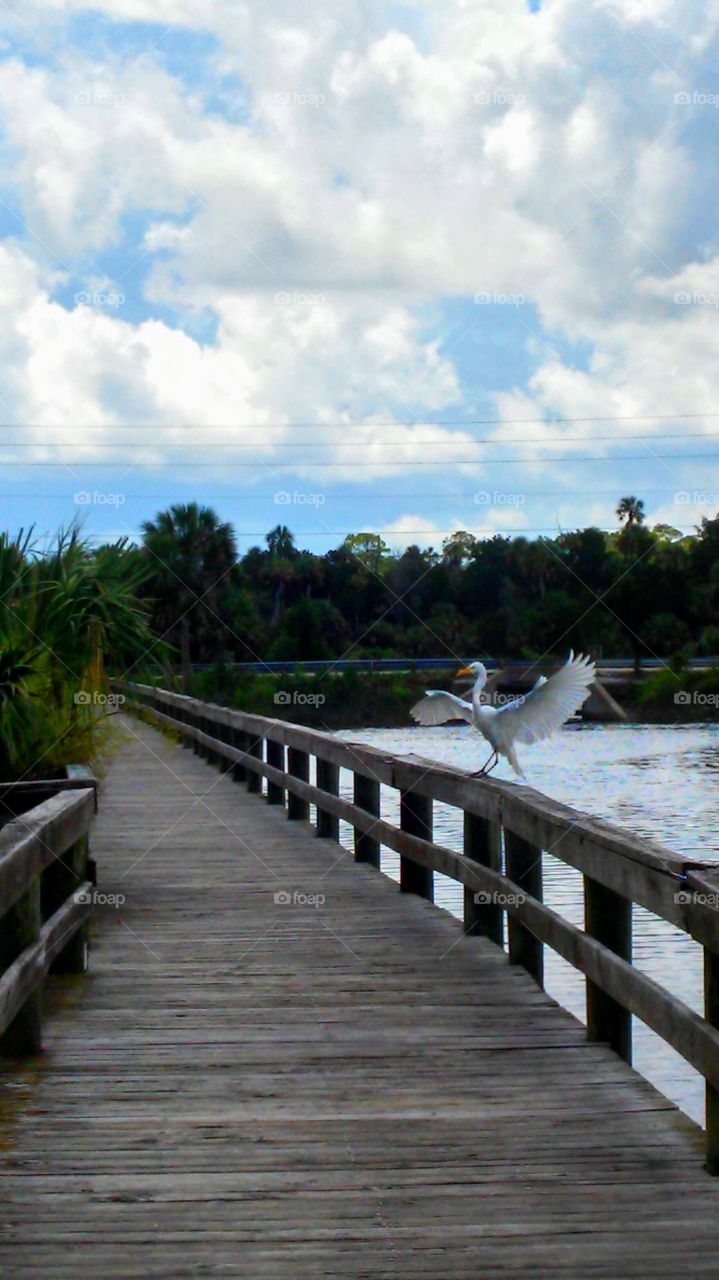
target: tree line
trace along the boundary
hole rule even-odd
[[[147,576],[141,588],[156,633],[173,646],[183,665],[240,661],[335,659],[342,657],[485,655],[500,658],[564,654],[571,647],[603,656],[671,656],[719,652],[719,517],[704,518],[694,534],[685,535],[669,525],[646,525],[643,501],[631,495],[618,501],[618,529],[608,532],[592,527],[531,539],[521,535],[480,538],[458,529],[437,549],[413,545],[394,553],[376,532],[356,532],[337,547],[320,555],[299,547],[289,527],[278,523],[263,540],[239,557],[233,529],[210,508],[193,503],[175,505],[144,524],[142,545],[136,553],[145,561]]]

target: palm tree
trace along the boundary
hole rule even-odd
[[[165,634],[178,635],[181,655],[183,690],[188,692],[192,661],[192,651],[200,626],[210,620],[217,622],[215,610],[219,593],[237,559],[236,539],[231,525],[221,521],[214,509],[194,503],[174,505],[142,525],[144,549],[152,564],[150,591],[158,602],[161,625],[167,624]]]
[[[643,524],[645,517],[645,511],[644,502],[632,495],[620,498],[616,509],[616,514],[620,522],[627,528]]]

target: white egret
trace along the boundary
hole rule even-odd
[[[547,737],[577,712],[586,700],[596,675],[595,663],[587,657],[570,653],[567,662],[548,679],[541,675],[528,695],[517,698],[501,707],[494,707],[482,701],[482,692],[488,680],[487,670],[481,662],[473,662],[459,671],[456,676],[474,676],[471,702],[444,691],[429,690],[421,700],[411,708],[411,715],[418,724],[425,726],[438,725],[454,719],[462,719],[471,724],[492,745],[492,753],[484,766],[472,776],[482,776],[495,767],[501,755],[505,756],[517,774],[522,775],[515,748],[517,743],[531,744]]]

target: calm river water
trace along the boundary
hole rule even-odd
[[[698,860],[719,861],[719,811],[715,787],[719,781],[719,725],[673,726],[581,725],[567,727],[546,742],[519,751],[529,785],[578,809],[597,815],[661,842],[679,854]],[[699,946],[672,926],[635,907],[634,916],[634,963],[698,1011],[702,1010],[702,958]],[[431,728],[345,731],[337,736],[401,754],[412,752],[466,769],[479,768],[486,758],[485,744],[468,725]],[[697,1121],[703,1121],[703,1080],[677,1054],[634,1019],[634,1061],[637,1069]],[[550,856],[544,857],[545,902],[576,924],[583,925],[581,875]],[[545,948],[545,981],[548,992],[579,1018],[584,1019],[584,978]],[[457,809],[435,803],[435,837],[439,843],[462,850],[462,815]],[[435,901],[458,917],[462,917],[462,887],[439,874],[435,878]],[[382,788],[382,813],[391,821],[398,821],[398,793]],[[382,870],[398,879],[399,859],[391,850],[382,849]],[[495,772],[497,778],[514,778],[504,761]],[[341,840],[349,846],[352,832],[342,823]],[[350,777],[342,772],[342,790],[349,795]]]

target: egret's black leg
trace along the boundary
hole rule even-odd
[[[498,762],[498,755],[496,751],[493,751],[483,766],[477,771],[471,774],[471,776],[476,777],[484,776],[494,768]]]

